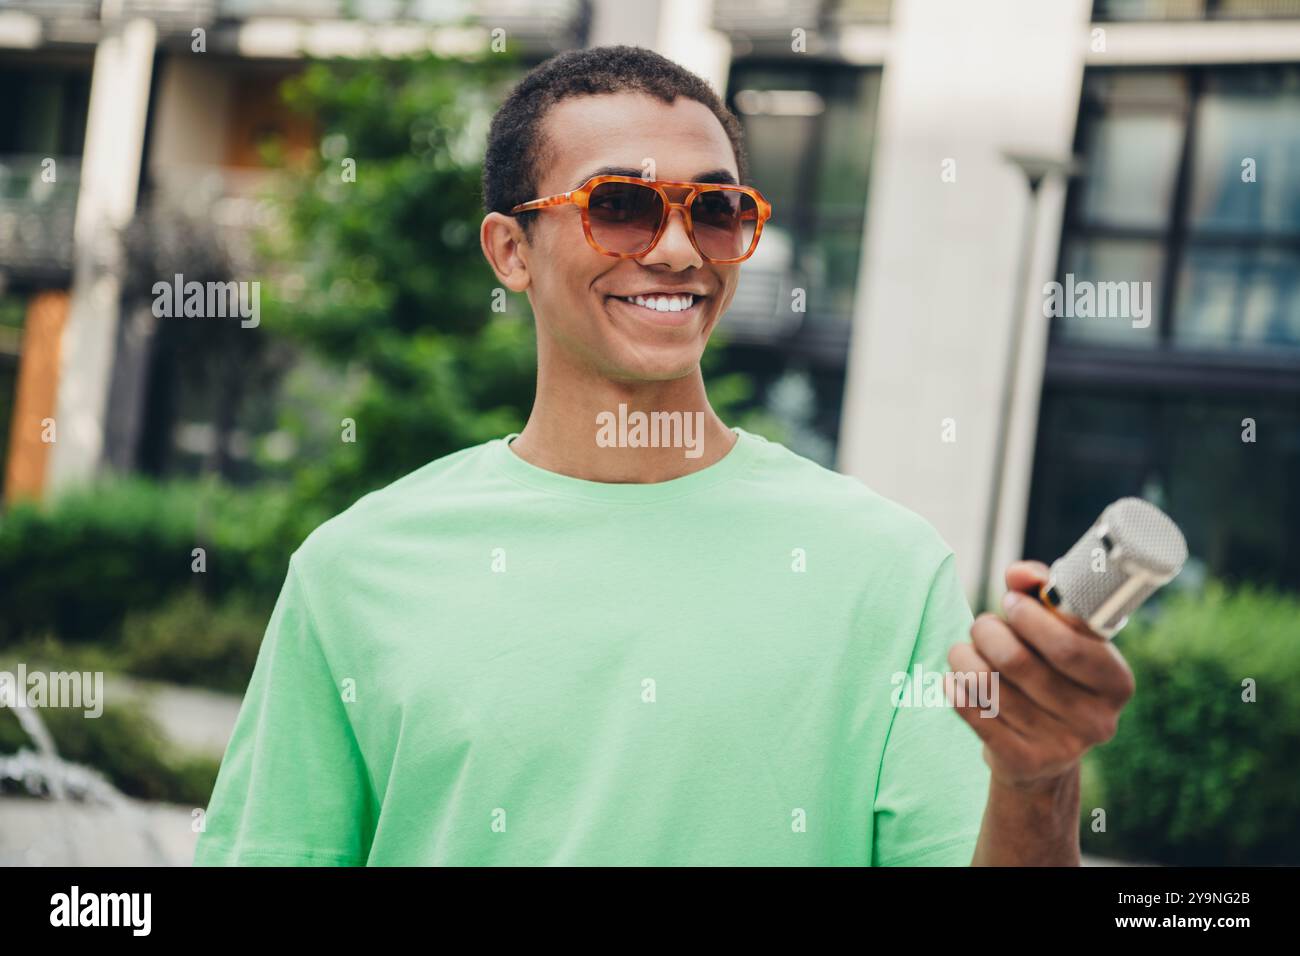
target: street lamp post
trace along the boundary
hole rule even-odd
[[[991,584],[994,543],[999,520],[1007,443],[1021,348],[1028,279],[1036,236],[1040,187],[1050,175],[1060,175],[1068,178],[1080,175],[1083,169],[1082,163],[1074,157],[1063,159],[1007,152],[1004,157],[1018,168],[1025,178],[1029,192],[1021,232],[1022,240],[1017,264],[1013,300],[1013,308],[1007,336],[1005,368],[996,427],[992,482],[990,487],[982,555],[979,569],[977,597],[981,609],[987,609]]]

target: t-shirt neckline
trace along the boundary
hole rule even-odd
[[[489,442],[489,452],[497,466],[510,478],[534,489],[558,495],[612,503],[640,503],[660,501],[695,493],[739,475],[752,460],[759,438],[736,425],[729,429],[737,435],[737,440],[723,457],[709,466],[679,477],[660,482],[640,483],[597,482],[566,475],[536,466],[513,452],[508,445],[520,434],[513,432]]]

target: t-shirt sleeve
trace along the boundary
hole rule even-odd
[[[896,706],[885,746],[874,803],[873,866],[966,866],[972,861],[987,798],[990,770],[984,761],[982,740],[950,706],[921,706],[914,693],[909,706]],[[954,556],[948,553],[931,583],[908,672],[909,681],[920,666],[922,690],[933,680],[939,681],[937,693],[942,701],[942,674],[950,670],[947,660],[948,648],[962,640],[968,640],[973,617],[957,579]],[[933,704],[933,692],[921,699]]]
[[[196,846],[194,865],[364,865],[373,831],[373,794],[346,709],[343,693],[325,658],[294,555],[271,617],[214,788]]]

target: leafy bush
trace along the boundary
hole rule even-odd
[[[6,609],[0,620],[0,647],[50,635],[68,644],[115,639],[128,612],[156,608],[178,593],[200,587],[214,602],[241,593],[268,615],[286,571],[289,554],[325,515],[306,506],[297,506],[279,489],[236,490],[220,484],[188,482],[157,483],[130,477],[65,494],[48,506],[22,502],[0,515],[0,605]],[[195,547],[205,548],[206,571],[200,575],[191,569]]]
[[[242,694],[249,681],[269,616],[244,598],[235,597],[213,607],[197,589],[184,592],[155,610],[129,613],[123,626],[123,637],[119,659],[120,669],[136,676]]]
[[[1137,692],[1123,713],[1116,738],[1090,753],[1083,806],[1085,851],[1111,857],[1179,864],[1227,865],[1300,863],[1300,791],[1296,787],[1296,767],[1300,765],[1300,658],[1295,649],[1300,632],[1300,601],[1293,597],[1244,587],[1234,592],[1212,583],[1202,594],[1171,597],[1153,615],[1135,620],[1116,640],[1135,673]],[[1107,833],[1093,833],[1088,825],[1093,807],[1106,809]],[[1245,703],[1243,681],[1255,682],[1257,702]]]

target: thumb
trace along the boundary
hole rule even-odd
[[[1007,567],[1005,578],[1007,590],[1025,593],[1035,593],[1048,578],[1049,568],[1043,562],[1026,560],[1014,562]]]

